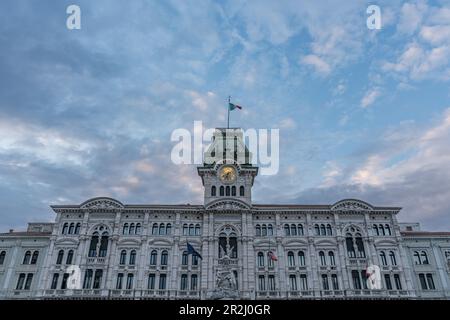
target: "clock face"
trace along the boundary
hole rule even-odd
[[[219,177],[222,182],[230,183],[235,181],[237,176],[235,168],[231,166],[225,166],[221,168],[219,172]]]

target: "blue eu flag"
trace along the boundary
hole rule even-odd
[[[201,260],[202,258],[202,257],[194,248],[191,244],[187,243],[187,250],[188,254],[192,254],[198,256]]]

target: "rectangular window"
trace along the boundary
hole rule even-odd
[[[392,286],[391,279],[389,274],[386,274],[384,275],[386,288],[388,290],[392,290]]]
[[[184,275],[181,275],[181,279],[180,290],[187,290],[187,279],[188,279],[186,274],[182,274]]]
[[[17,284],[16,286],[16,290],[22,290],[23,288],[24,283],[26,275],[23,273],[21,273],[18,278]]]
[[[269,275],[268,278],[269,291],[275,291],[276,289],[275,280],[275,276],[273,275]]]
[[[366,290],[368,289],[367,283],[366,270],[362,270],[360,274],[361,274],[362,284],[362,288]]]
[[[265,291],[266,289],[265,283],[265,279],[264,275],[259,275],[258,279],[259,289],[261,291]]]
[[[29,273],[26,278],[24,289],[25,290],[30,290],[33,277],[33,274],[31,273]]]
[[[104,270],[98,269],[95,272],[94,278],[93,289],[99,289],[101,286],[103,271]]]
[[[289,279],[290,289],[291,291],[295,291],[297,290],[297,286],[296,275],[289,275]]]
[[[400,278],[400,275],[398,274],[394,274],[394,280],[396,287],[397,290],[402,290],[402,286]]]
[[[128,274],[127,277],[127,282],[126,289],[129,290],[133,289],[134,275],[135,274]]]
[[[123,273],[119,273],[117,277],[116,288],[117,290],[121,290],[122,288],[123,278],[124,274]]]
[[[301,274],[300,277],[301,290],[305,291],[309,289],[308,288],[307,275],[305,274]]]
[[[334,274],[330,277],[332,277],[332,280],[333,290],[339,290],[339,286],[338,279],[336,274]]]
[[[428,289],[427,284],[425,278],[425,274],[421,274],[423,273],[419,274],[419,278],[421,286],[422,291],[423,290],[427,290]]]
[[[322,277],[322,286],[323,290],[329,290],[328,276],[325,274],[323,274]]]
[[[352,273],[353,286],[355,290],[360,290],[361,288],[361,283],[359,275],[359,272],[357,270],[353,270]]]
[[[62,282],[61,285],[61,289],[63,290],[67,289],[67,281],[69,277],[69,274],[68,273],[64,273],[63,276]]]
[[[155,274],[149,274],[148,279],[148,289],[151,290],[155,289]]]
[[[198,276],[194,274],[194,275],[191,276],[191,279],[190,290],[193,291],[197,290],[198,286]]]
[[[166,283],[167,275],[165,274],[160,274],[159,281],[159,289],[162,290],[166,289]]]
[[[426,275],[427,279],[428,289],[431,290],[435,290],[435,286],[432,274],[428,274]]]
[[[56,272],[53,276],[51,287],[51,289],[57,289],[58,280],[59,278],[59,274],[57,273]]]
[[[83,285],[83,289],[90,289],[92,284],[92,280],[93,270],[91,269],[87,269],[85,273],[85,276]]]

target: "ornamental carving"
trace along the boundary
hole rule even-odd
[[[99,198],[95,199],[89,200],[82,204],[81,207],[83,209],[96,209],[94,210],[101,209],[108,209],[106,210],[114,209],[118,209],[123,208],[123,205],[118,201],[113,199],[105,198]]]
[[[331,210],[336,211],[369,211],[373,210],[372,206],[362,201],[358,200],[344,200],[337,203],[332,206]]]

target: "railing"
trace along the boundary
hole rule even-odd
[[[213,291],[185,290],[151,289],[147,290],[135,289],[137,290],[117,289],[110,290],[106,289],[85,289],[75,290],[49,289],[40,291],[18,290],[5,291],[2,297],[6,299],[112,299],[134,299],[138,300],[147,299],[168,299],[172,300],[181,299],[208,299]],[[442,298],[444,293],[437,290],[426,292],[419,292],[404,290],[369,290],[365,289],[357,290],[302,290],[280,291],[275,290],[251,291],[239,291],[239,296],[243,299],[260,299],[264,300],[277,299],[396,299],[419,298],[432,298],[441,293]]]

